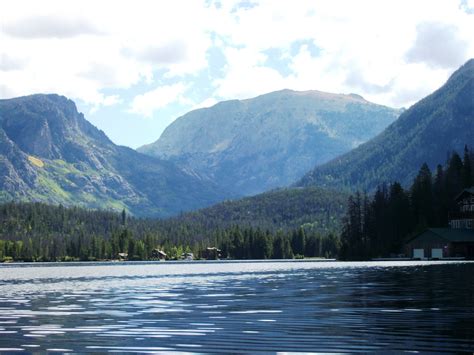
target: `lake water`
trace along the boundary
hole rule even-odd
[[[292,352],[403,351],[474,352],[474,262],[376,262],[364,263],[314,262],[196,262],[181,263],[163,262],[159,263],[93,263],[0,265],[0,351],[149,352],[179,351],[184,352]]]

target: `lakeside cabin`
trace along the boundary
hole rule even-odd
[[[153,259],[166,260],[167,256],[167,255],[164,251],[157,249],[153,249],[151,253],[151,256]]]
[[[422,259],[429,258],[433,259],[452,258],[459,258],[474,259],[474,186],[462,191],[455,199],[457,207],[457,211],[451,212],[449,216],[449,228],[430,228],[408,241],[406,245],[407,254],[416,259]]]
[[[202,256],[203,256],[204,259],[211,260],[218,260],[221,256],[221,250],[215,247],[207,247],[203,252]]]
[[[128,258],[128,253],[118,253],[117,255],[119,260],[127,260]]]

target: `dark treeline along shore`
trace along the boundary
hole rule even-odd
[[[306,257],[335,257],[339,249],[339,239],[336,234],[336,228],[323,229],[311,224],[305,224],[297,228],[282,228],[275,230],[265,226],[265,218],[262,214],[260,221],[261,226],[251,226],[245,218],[235,219],[242,222],[231,225],[219,222],[215,210],[212,225],[202,225],[204,218],[196,213],[166,220],[152,219],[140,219],[110,211],[92,210],[77,207],[69,208],[38,203],[23,203],[11,202],[0,205],[0,260],[31,261],[62,261],[81,260],[85,261],[117,259],[122,254],[127,254],[128,260],[154,260],[162,256],[159,252],[164,252],[167,259],[179,259],[183,254],[193,253],[195,258],[215,258],[254,259]],[[216,248],[220,250],[209,255],[208,248]],[[295,222],[291,219],[281,218],[290,225]],[[290,192],[282,192],[284,196]]]
[[[474,186],[474,152],[465,146],[463,158],[455,151],[447,159],[446,167],[438,165],[433,175],[427,164],[423,164],[411,187],[405,190],[400,183],[395,182],[388,186],[384,184],[380,186],[372,196],[359,192],[349,198],[347,214],[344,219],[341,236],[341,243],[340,256],[345,259],[366,259],[402,253],[403,246],[407,240],[430,227],[446,227],[448,223],[448,217],[450,212],[457,210],[455,198],[463,189]]]
[[[276,193],[283,200],[290,200],[291,204],[272,204],[279,207],[271,211],[272,219],[265,212],[265,194],[253,201],[252,218],[245,217],[249,212],[247,200],[223,203],[219,209],[215,207],[169,219],[141,219],[127,216],[126,212],[97,211],[76,207],[68,208],[40,203],[23,203],[11,202],[0,205],[0,260],[33,261],[110,260],[125,256],[128,260],[153,260],[166,255],[166,259],[178,259],[187,253],[193,253],[195,258],[274,259],[306,257],[338,257],[344,259],[364,259],[401,253],[403,245],[407,239],[428,227],[442,227],[447,225],[449,211],[454,209],[454,197],[464,188],[474,186],[474,152],[466,147],[462,158],[456,151],[449,156],[445,167],[438,165],[434,176],[427,165],[423,165],[410,188],[404,189],[398,181],[388,185],[381,185],[372,196],[359,192],[348,198],[345,218],[337,207],[346,195],[333,194],[331,216],[326,216],[326,222],[300,224],[301,213],[288,208],[311,210],[311,196],[319,202],[327,191],[315,189],[309,194],[301,190],[283,190]],[[342,218],[342,226],[335,223]],[[275,220],[279,228],[275,228]]]

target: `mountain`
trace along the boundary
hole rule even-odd
[[[420,167],[425,162],[433,169],[437,164],[445,161],[448,153],[454,150],[461,152],[465,145],[474,146],[474,59],[471,59],[455,72],[443,86],[405,111],[399,118],[379,135],[366,143],[361,145],[348,153],[310,171],[295,185],[300,186],[320,186],[355,189],[371,190],[383,182],[389,182],[397,180],[407,186],[412,182]]]
[[[187,210],[203,207],[222,200],[222,196],[214,186],[168,162],[142,154],[128,148],[115,145],[106,135],[91,124],[78,112],[74,103],[63,96],[53,95],[34,95],[0,101],[0,200],[29,200],[68,205],[79,205],[92,208],[120,209],[125,208],[140,216],[167,216]]]
[[[169,126],[155,143],[141,147],[138,151],[171,161],[186,169],[193,171],[222,187],[230,194],[251,195],[293,183],[315,165],[321,164],[340,154],[344,153],[373,137],[397,118],[399,111],[371,103],[354,94],[348,95],[332,94],[316,91],[299,92],[288,90],[282,90],[246,100],[232,100],[219,103],[212,107],[192,111],[179,118]]]

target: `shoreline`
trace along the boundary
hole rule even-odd
[[[187,261],[183,260],[157,261],[70,261],[64,262],[60,261],[56,262],[20,262],[0,263],[0,268],[17,267],[29,267],[42,266],[46,267],[63,266],[115,266],[148,265],[184,265],[223,264],[231,264],[235,263],[242,264],[289,263],[313,263],[315,264],[322,263],[334,264],[361,265],[402,266],[415,264],[418,265],[431,265],[457,263],[474,263],[474,260],[454,258],[436,259],[429,260],[409,259],[397,260],[393,259],[389,260],[348,261],[342,261],[334,259],[276,259],[254,260],[199,260]]]

